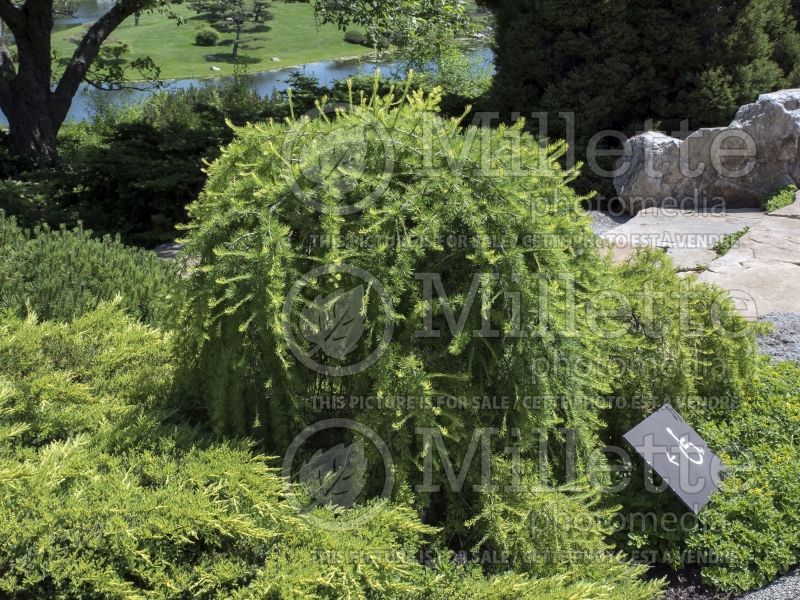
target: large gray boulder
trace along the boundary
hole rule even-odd
[[[762,200],[793,183],[800,184],[800,88],[761,95],[756,102],[741,107],[729,127],[699,129],[683,140],[654,132],[648,132],[629,139],[626,144],[624,155],[619,161],[614,182],[619,198],[626,210],[633,214],[646,207],[672,207],[684,209],[713,209],[758,207]]]

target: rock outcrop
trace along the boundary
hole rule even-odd
[[[683,140],[654,132],[649,132],[628,139],[614,182],[619,198],[626,210],[633,214],[646,207],[671,207],[693,210],[715,208],[734,208],[757,207],[761,201],[788,185],[800,183],[800,88],[761,95],[755,103],[742,106],[728,127],[700,129]]]

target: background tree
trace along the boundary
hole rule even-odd
[[[128,42],[118,40],[112,36],[106,39],[92,65],[88,70],[85,76],[85,81],[94,88],[108,91],[128,88],[141,90],[146,89],[160,89],[164,84],[160,79],[160,69],[149,56],[139,57],[132,57],[132,48]],[[69,60],[54,53],[53,77],[57,78],[61,77],[63,69],[68,65]],[[80,44],[82,36],[69,38],[76,45]],[[133,80],[141,83],[134,85],[128,84]],[[141,82],[151,82],[145,84]]]
[[[146,0],[120,0],[104,15],[90,26],[78,44],[63,73],[53,89],[51,39],[54,22],[54,0],[29,0],[18,6],[7,0],[0,0],[0,17],[6,24],[14,38],[17,57],[12,56],[7,37],[0,40],[0,107],[8,119],[14,149],[22,158],[34,164],[53,163],[56,155],[56,135],[67,115],[73,98],[99,53],[101,45],[124,19],[146,6]]]
[[[271,15],[268,10],[269,3],[262,0],[201,0],[194,4],[194,8],[206,18],[214,29],[221,32],[235,34],[232,43],[232,60],[237,61],[240,47],[244,41],[242,37],[245,32],[262,31],[266,29],[263,23],[271,19]]]
[[[101,45],[124,20],[138,11],[168,4],[168,0],[117,0],[106,13],[93,24],[82,38],[58,81],[53,81],[51,37],[54,23],[54,0],[27,0],[23,3],[10,0],[0,0],[0,18],[10,31],[16,44],[16,56],[12,54],[8,37],[0,37],[0,108],[8,119],[14,151],[30,164],[52,164],[56,159],[56,136],[67,115],[73,98],[98,55]],[[337,0],[318,0],[314,6],[322,22],[334,22],[343,28],[350,22],[398,31],[405,27],[410,33],[431,22],[450,23],[457,29],[464,21],[465,10],[458,0],[360,0],[344,2]]]
[[[264,22],[271,19],[271,15],[268,10],[270,3],[262,0],[254,0],[252,8],[254,22],[259,23]]]
[[[791,0],[632,0],[623,3],[598,0],[500,0],[497,4],[497,72],[492,93],[495,108],[507,114],[516,111],[528,116],[533,129],[537,128],[529,113],[542,111],[549,113],[548,134],[563,137],[567,131],[559,112],[575,112],[576,154],[581,158],[591,136],[607,128],[633,134],[650,118],[667,131],[677,129],[680,121],[688,118],[690,128],[727,124],[740,104],[753,101],[758,94],[800,83],[800,41]]]
[[[461,0],[420,0],[413,2],[399,2],[399,6],[393,7],[394,0],[374,0],[370,2],[348,2],[341,0],[315,0],[315,13],[320,24],[335,23],[342,31],[351,25],[356,25],[365,31],[367,39],[374,41],[386,39],[405,50],[406,58],[429,62],[451,47],[455,37],[471,31],[472,23]]]

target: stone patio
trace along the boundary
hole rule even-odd
[[[697,271],[700,280],[717,285],[729,291],[741,312],[748,318],[754,319],[770,313],[800,312],[800,192],[793,205],[766,215],[755,209],[728,210],[723,212],[698,212],[652,208],[643,210],[628,222],[605,233],[602,237],[613,243],[612,255],[615,261],[625,261],[636,249],[649,246],[662,249],[671,256],[680,271]],[[723,237],[746,228],[750,230],[723,256],[719,258],[712,248]]]

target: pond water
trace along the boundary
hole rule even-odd
[[[322,85],[327,86],[336,81],[358,74],[371,74],[378,68],[385,74],[399,73],[400,65],[395,62],[378,62],[366,59],[350,59],[346,60],[332,60],[250,74],[253,84],[260,95],[267,96],[276,91],[285,90],[287,86],[286,80],[292,72],[299,71],[306,75],[316,77]],[[68,118],[75,120],[86,120],[91,118],[99,105],[106,103],[118,105],[137,103],[153,92],[141,90],[99,91],[84,85],[75,97]],[[168,89],[173,90],[194,87],[220,86],[229,81],[230,77],[173,80],[166,83]],[[471,51],[473,55],[481,64],[490,66],[493,59],[492,51],[486,47]]]
[[[335,81],[359,74],[371,74],[379,67],[383,73],[390,74],[398,72],[400,66],[394,62],[378,62],[363,57],[358,59],[332,60],[250,74],[259,95],[266,96],[287,87],[286,80],[291,72],[300,71],[306,75],[316,77],[322,85],[330,85]],[[107,104],[122,105],[139,103],[153,92],[142,90],[99,91],[84,84],[74,98],[67,119],[81,121],[90,119],[99,106]],[[94,21],[105,13],[114,0],[80,0],[75,4],[76,9],[72,15],[58,19],[55,27],[65,27]],[[222,86],[230,77],[173,80],[166,82],[167,89],[174,90],[195,87]],[[482,47],[468,51],[474,56],[478,63],[484,66],[492,66],[493,54],[489,48]],[[4,114],[0,111],[0,125],[8,125]]]
[[[90,23],[95,21],[108,11],[114,3],[114,0],[80,0],[69,3],[73,8],[72,14],[67,16],[57,17],[55,25],[56,29],[60,29],[86,23]]]

